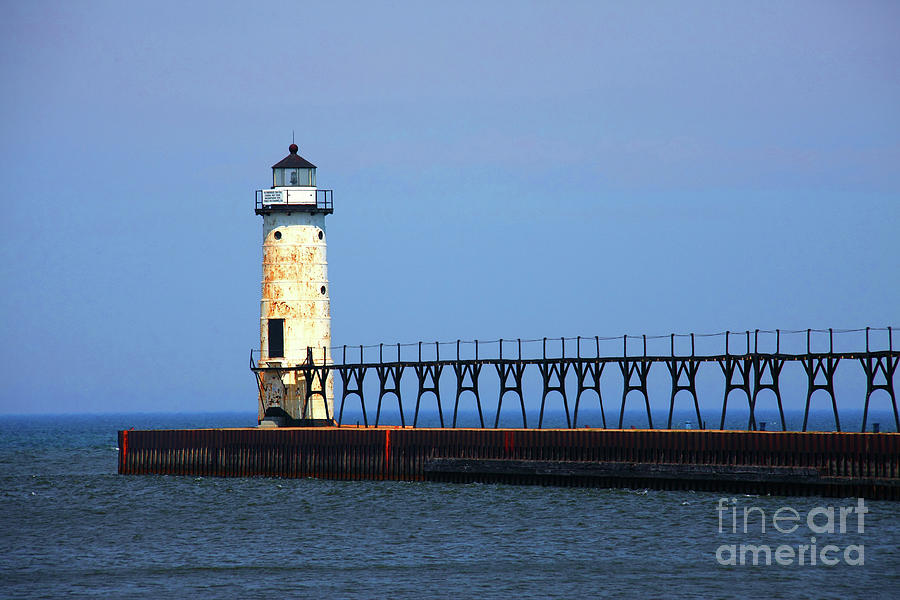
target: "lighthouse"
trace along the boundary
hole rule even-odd
[[[329,345],[331,341],[329,287],[327,274],[325,217],[333,213],[332,190],[317,189],[316,166],[298,154],[298,145],[291,143],[288,156],[272,166],[272,184],[270,188],[256,191],[255,213],[263,217],[262,238],[262,278],[260,312],[260,337],[259,360],[254,370],[259,386],[259,420],[262,425],[323,424],[333,417],[333,383],[329,377],[324,388],[315,380],[308,391],[303,371],[293,369],[311,360],[320,365],[331,361]]]

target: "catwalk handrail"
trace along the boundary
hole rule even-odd
[[[265,202],[263,199],[263,192],[267,190],[255,190],[255,211],[272,210],[282,209],[287,210],[292,209],[296,211],[308,209],[313,209],[319,212],[333,212],[333,190],[329,189],[315,189],[315,198],[314,202],[292,202],[288,201],[280,202]]]
[[[598,358],[602,360],[616,360],[623,357],[644,357],[657,361],[675,357],[691,357],[711,359],[726,355],[739,356],[756,354],[795,357],[834,354],[849,358],[859,356],[861,351],[834,351],[835,335],[865,332],[865,354],[870,354],[870,332],[887,332],[888,352],[893,352],[892,335],[893,327],[867,327],[852,329],[756,330],[726,331],[711,333],[674,333],[662,335],[637,335],[524,338],[505,338],[490,340],[483,339],[444,341],[342,345],[327,347],[327,354],[332,358],[336,351],[340,351],[344,364],[366,364],[371,365],[389,362],[413,363],[422,362],[421,349],[435,348],[437,356],[443,346],[456,346],[456,358],[444,360],[444,364],[462,359],[461,350],[462,346],[473,346],[475,360],[488,360],[493,357],[482,356],[486,347],[499,345],[499,351],[494,358],[513,360],[524,360],[532,362],[549,358]],[[696,355],[695,340],[724,336],[724,353],[717,353]],[[807,352],[782,353],[780,349],[782,336],[788,337],[793,334],[805,334]],[[413,360],[384,360],[384,353],[396,348],[396,356],[403,356],[402,348],[419,348],[419,356]],[[670,339],[670,352],[666,354],[647,354],[647,341]],[[621,355],[600,355],[599,342],[622,341],[623,351]],[[829,351],[825,352],[812,351],[812,335],[814,334],[828,334]],[[359,360],[353,363],[347,361],[348,350],[362,356],[366,350],[379,349],[379,360]],[[759,351],[759,334],[775,334],[775,352]],[[537,342],[542,342],[542,352],[540,358],[523,356],[522,347]],[[691,354],[676,353],[674,340],[688,337],[691,341]],[[643,352],[637,354],[628,352],[628,340],[643,340]],[[555,357],[547,355],[547,342],[560,345],[562,351]],[[581,353],[582,344],[591,343],[598,347],[593,356]],[[743,351],[732,351],[736,347],[731,343],[735,336],[744,337]],[[517,356],[512,359],[508,353],[504,356],[505,344],[516,344]],[[566,357],[566,342],[576,342],[576,354]],[[323,351],[322,346],[312,348],[314,357],[319,361]],[[260,356],[260,350],[251,349],[252,356]],[[753,350],[749,349],[752,334]]]

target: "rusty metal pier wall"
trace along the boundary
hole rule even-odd
[[[328,428],[233,429],[120,431],[118,472],[122,474],[184,475],[189,476],[317,478],[352,480],[491,482],[522,484],[710,490],[797,495],[853,496],[900,500],[900,433],[785,432],[682,430],[453,429],[332,427]]]

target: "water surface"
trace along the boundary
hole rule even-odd
[[[863,534],[850,519],[847,533],[817,536],[818,545],[864,545],[864,565],[720,566],[715,553],[722,544],[809,545],[810,532],[805,525],[792,534],[760,532],[757,518],[747,532],[731,533],[728,511],[719,532],[718,494],[643,490],[609,490],[470,484],[207,478],[159,476],[120,476],[115,473],[117,428],[225,426],[253,425],[255,414],[137,415],[0,419],[0,595],[8,597],[107,597],[115,595],[139,598],[222,597],[456,598],[637,597],[891,597],[900,586],[900,503],[869,501]],[[855,505],[852,499],[728,496],[725,507],[760,507],[770,516],[780,507],[792,507],[804,516],[811,508]]]

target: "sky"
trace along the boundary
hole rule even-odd
[[[258,345],[261,219],[253,213],[253,193],[271,182],[270,166],[285,156],[293,134],[303,156],[318,166],[318,187],[334,190],[335,213],[328,217],[328,256],[334,344],[754,330],[900,326],[900,36],[900,5],[894,2],[258,2],[2,2],[0,6],[0,169],[4,198],[0,234],[0,413],[256,410],[256,384],[247,366],[250,349]]]

